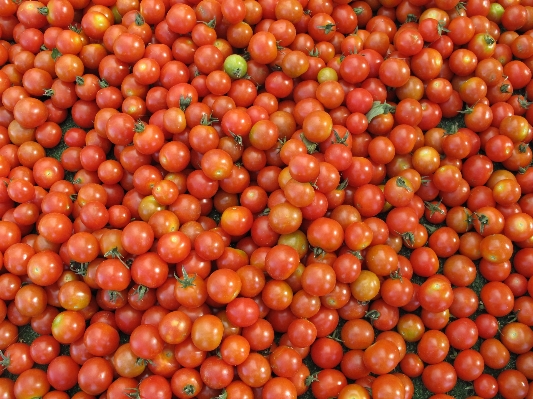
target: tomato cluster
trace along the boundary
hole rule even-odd
[[[0,375],[0,396],[7,399],[174,398],[327,398],[446,399],[460,381],[473,384],[472,399],[500,396],[506,399],[533,398],[533,174],[531,149],[533,109],[527,99],[533,97],[533,0],[521,0],[259,0],[0,0]],[[30,342],[19,338],[19,332],[30,328],[39,336]]]

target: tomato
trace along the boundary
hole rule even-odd
[[[422,380],[427,389],[434,393],[444,393],[454,388],[457,381],[457,375],[453,366],[446,362],[441,362],[439,363],[430,365],[425,368],[422,374]]]
[[[363,360],[366,367],[372,372],[381,375],[389,372],[400,362],[400,355],[398,349],[395,344],[387,340],[379,340],[365,349]]]
[[[109,361],[100,357],[95,357],[87,360],[80,369],[78,376],[78,384],[85,393],[97,395],[106,390],[112,382],[113,378],[113,367]]]
[[[50,384],[47,379],[46,372],[39,369],[28,369],[19,375],[13,387],[13,390],[15,397],[33,397],[34,395],[43,396],[50,390]]]

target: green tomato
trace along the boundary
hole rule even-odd
[[[224,71],[233,79],[238,79],[242,78],[246,75],[247,71],[247,63],[245,59],[241,56],[236,54],[232,54],[225,59],[224,64]]]

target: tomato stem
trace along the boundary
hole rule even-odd
[[[123,256],[119,251],[117,247],[115,247],[113,248],[104,254],[104,256],[105,258],[110,257],[113,259],[117,259],[125,266],[129,269],[129,267],[127,263],[123,261]]]
[[[207,22],[203,21],[200,22],[204,23],[207,26],[213,29],[215,29],[216,25],[216,17],[214,17],[214,18]]]
[[[328,24],[320,26],[317,26],[317,29],[324,30],[324,33],[327,34],[331,33],[334,29],[336,25],[337,24],[329,23]]]
[[[437,212],[442,215],[445,213],[440,207],[441,202],[442,204],[442,199],[436,203],[428,202],[429,201],[424,201],[425,207],[429,209],[430,211],[430,216],[432,216]]]

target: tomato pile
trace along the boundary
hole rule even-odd
[[[396,399],[425,398],[533,398],[533,172],[532,163],[533,113],[533,0],[281,0],[0,0],[0,395],[1,399],[236,398]]]

